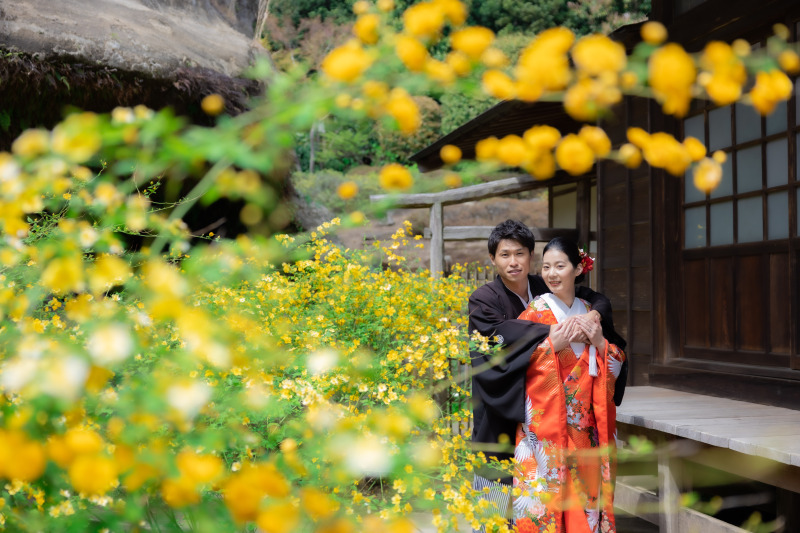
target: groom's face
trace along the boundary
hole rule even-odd
[[[492,263],[495,267],[499,276],[508,285],[514,286],[522,283],[523,279],[527,283],[527,277],[530,271],[532,251],[515,240],[508,239],[504,239],[499,242],[495,255],[490,257]]]

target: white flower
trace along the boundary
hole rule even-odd
[[[37,363],[35,359],[29,358],[16,358],[6,362],[0,370],[0,386],[7,392],[12,393],[16,393],[23,389],[33,378],[36,373],[37,367]]]
[[[82,247],[87,248],[92,246],[96,242],[99,237],[98,232],[92,227],[87,225],[80,231],[79,236],[79,241]]]
[[[381,476],[387,474],[391,468],[391,459],[389,455],[389,450],[381,443],[379,439],[372,435],[362,435],[343,449],[348,450],[345,460],[345,465],[348,471],[354,475]]]
[[[338,364],[339,354],[331,350],[321,350],[308,355],[307,366],[309,372],[313,375],[318,375],[326,373],[333,369]]]
[[[57,354],[46,365],[42,365],[42,374],[37,381],[43,393],[67,400],[72,400],[76,399],[83,387],[89,374],[89,364],[82,358],[75,355]]]
[[[206,405],[211,396],[211,389],[208,385],[198,382],[187,382],[174,385],[167,390],[167,401],[169,405],[181,413],[187,418],[194,418],[202,407]]]
[[[123,361],[129,357],[133,350],[133,340],[131,335],[129,329],[121,324],[111,324],[102,327],[94,331],[90,337],[87,344],[87,348],[94,361],[101,366],[112,365]]]

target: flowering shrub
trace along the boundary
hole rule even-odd
[[[457,276],[434,280],[428,272],[406,269],[398,250],[409,237],[406,229],[375,250],[347,251],[326,242],[329,223],[306,237],[272,236],[292,217],[281,197],[279,176],[290,166],[293,139],[326,113],[388,121],[407,134],[420,127],[419,111],[412,94],[430,86],[481,87],[495,97],[528,100],[562,95],[568,113],[587,121],[607,113],[625,92],[655,97],[667,113],[682,116],[691,97],[702,94],[721,104],[740,98],[750,74],[756,79],[746,99],[765,114],[792,91],[786,74],[800,70],[800,61],[781,29],[757,58],[741,44],[712,43],[696,58],[665,40],[663,28],[649,24],[632,56],[602,35],[576,40],[566,28],[548,30],[535,37],[512,68],[484,28],[463,28],[467,8],[457,0],[434,0],[413,5],[403,13],[400,33],[390,23],[393,1],[363,2],[356,2],[355,38],[326,57],[320,79],[300,84],[300,75],[274,73],[264,63],[254,66],[254,75],[268,80],[265,97],[239,117],[221,117],[215,128],[191,127],[165,110],[117,108],[109,116],[75,112],[52,130],[26,130],[0,158],[0,443],[0,522],[13,531],[228,530],[282,532],[409,531],[409,512],[428,508],[442,532],[462,524],[508,530],[504,520],[473,502],[469,473],[484,460],[467,449],[459,428],[468,422],[468,402],[434,403],[446,390],[464,400],[467,393],[453,375],[452,364],[468,358],[463,309],[469,289]],[[707,157],[701,142],[632,128],[627,143],[615,151],[602,129],[589,126],[567,137],[549,126],[534,126],[523,135],[484,140],[477,145],[478,170],[512,164],[545,179],[558,169],[585,173],[598,158],[611,158],[633,167],[644,161],[677,175],[694,165],[697,186],[708,191],[718,183],[720,156]],[[250,232],[232,241],[192,233],[182,218],[197,203],[221,198],[243,201],[240,217]],[[392,191],[410,188],[415,175],[394,163],[377,173],[380,186]],[[152,193],[158,188],[179,189],[187,181],[193,190],[173,203],[157,203]],[[441,61],[428,52],[440,39],[446,24],[453,30],[452,49]],[[202,106],[211,116],[223,109],[219,98],[210,97]],[[358,193],[352,184],[338,190],[344,201]],[[448,147],[444,159],[458,165],[461,155]],[[364,216],[356,212],[339,223],[356,225]]]

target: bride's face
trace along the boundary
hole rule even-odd
[[[563,300],[568,300],[574,297],[575,293],[575,278],[582,273],[582,265],[573,266],[568,257],[563,251],[557,250],[549,250],[543,255],[542,270],[541,275],[551,292]]]

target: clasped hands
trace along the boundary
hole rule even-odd
[[[572,342],[578,342],[595,346],[599,350],[603,351],[605,344],[605,340],[600,323],[599,314],[595,311],[588,314],[572,316],[559,323],[555,324],[550,327],[550,338],[555,350],[559,351],[565,348]]]

